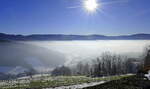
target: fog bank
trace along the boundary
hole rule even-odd
[[[26,42],[26,43],[34,45],[41,47],[42,47],[58,52],[62,53],[67,59],[68,60],[64,63],[67,65],[68,65],[81,61],[88,61],[100,56],[103,52],[110,52],[116,54],[125,55],[129,57],[137,57],[141,56],[143,52],[145,47],[150,44],[150,41],[148,40],[96,40],[94,41],[34,41]]]

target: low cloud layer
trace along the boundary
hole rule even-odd
[[[65,62],[65,58],[61,53],[54,51],[49,50],[51,49],[45,49],[47,48],[40,47],[33,45],[17,42],[2,42],[4,43],[0,43],[0,55],[1,59],[0,66],[3,67],[12,67],[21,66],[27,68],[34,68],[32,67],[36,68],[45,67],[53,68],[64,63]]]

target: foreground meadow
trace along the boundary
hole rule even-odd
[[[115,80],[117,80],[125,77],[132,76],[130,75],[113,76],[105,77],[94,78],[83,76],[61,76],[53,77],[49,75],[43,75],[39,76],[33,76],[33,78],[28,77],[24,78],[22,78],[14,80],[9,80],[1,81],[0,84],[1,89],[37,89],[52,88],[64,86],[68,86],[72,85],[83,84],[88,83],[97,82],[106,81],[104,82]]]

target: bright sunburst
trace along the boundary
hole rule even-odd
[[[84,8],[89,12],[93,12],[97,10],[99,6],[99,2],[98,4],[97,0],[84,0],[83,3]]]
[[[79,0],[81,3],[79,5],[68,7],[69,8],[81,8],[85,10],[87,12],[91,14],[91,13],[98,12],[102,13],[108,16],[110,16],[106,14],[104,10],[103,12],[104,7],[107,7],[105,6],[119,3],[126,3],[126,0],[125,1],[123,0],[115,0],[107,2],[108,1],[106,0],[106,2],[104,2],[100,0]]]

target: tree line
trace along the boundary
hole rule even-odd
[[[128,58],[124,56],[113,54],[112,54],[108,52],[104,53],[99,57],[91,62],[87,63],[79,62],[75,67],[71,67],[63,66],[55,68],[52,72],[53,77],[54,76],[63,75],[83,75],[95,77],[107,76],[114,75],[118,75],[130,73],[136,73],[138,70],[139,66],[141,66],[141,64],[140,60],[132,58]]]

